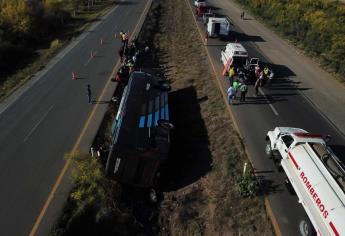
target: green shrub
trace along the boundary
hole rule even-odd
[[[252,197],[256,196],[259,190],[259,182],[256,177],[256,176],[250,173],[246,173],[246,174],[235,177],[235,185],[236,191],[240,196],[245,197]]]
[[[70,194],[61,216],[50,234],[53,236],[85,235],[136,235],[141,227],[135,222],[134,218],[127,213],[126,210],[122,210],[118,207],[118,203],[121,192],[120,186],[115,182],[107,178],[104,173],[103,168],[99,161],[95,158],[88,155],[77,154],[68,154],[67,158],[71,160],[73,168],[72,175],[73,188]]]

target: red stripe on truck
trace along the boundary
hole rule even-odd
[[[312,134],[300,132],[297,132],[293,134],[298,137],[311,138],[322,138],[322,135],[316,134]]]
[[[334,235],[339,236],[340,236],[340,235],[332,222],[329,223],[329,224],[332,229],[334,233]]]
[[[294,165],[295,165],[296,169],[299,169],[299,165],[298,164],[290,152],[288,154]]]

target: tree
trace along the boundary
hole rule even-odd
[[[26,34],[30,32],[32,25],[32,20],[30,16],[29,7],[25,1],[23,0],[20,0],[16,1],[7,1],[3,3],[1,8],[0,11],[0,24],[2,29],[4,29],[5,33],[21,33]]]

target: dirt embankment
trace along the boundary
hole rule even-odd
[[[162,74],[169,80],[172,86],[172,90],[169,96],[171,119],[175,126],[174,136],[170,161],[168,170],[163,174],[160,188],[165,195],[159,207],[158,226],[158,234],[167,235],[273,235],[271,224],[266,214],[262,196],[249,199],[244,199],[237,196],[234,189],[234,176],[240,174],[244,163],[247,159],[244,154],[240,139],[227,113],[226,108],[208,63],[206,54],[192,17],[190,10],[185,0],[165,1],[154,0],[153,5],[138,40],[150,44],[151,52],[151,57],[145,59],[143,67],[150,67]]]

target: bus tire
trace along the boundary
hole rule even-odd
[[[165,128],[171,130],[169,129],[174,129],[174,125],[170,122],[169,121],[164,119],[161,119],[157,121],[159,127]]]

